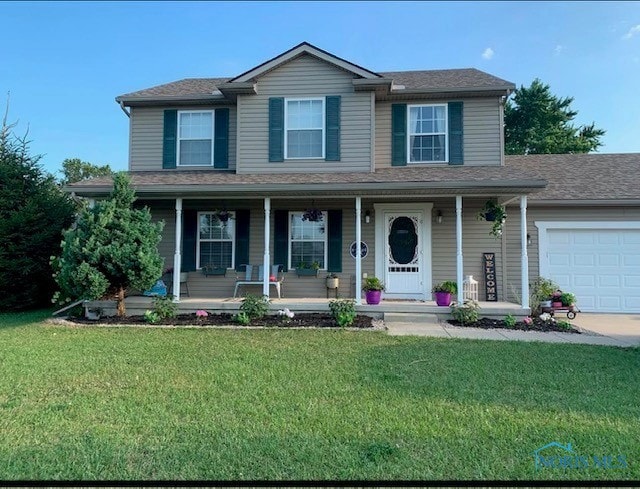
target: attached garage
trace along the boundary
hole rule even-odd
[[[584,312],[621,313],[640,313],[640,221],[576,221],[572,222],[548,221],[537,221],[533,223],[538,228],[539,264],[540,276],[551,278],[563,289],[572,292],[577,296],[579,309]]]

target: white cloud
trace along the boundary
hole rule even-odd
[[[554,54],[557,56],[559,56],[564,50],[565,49],[564,46],[560,45],[557,45],[554,50]]]
[[[629,29],[629,30],[623,37],[623,39],[627,40],[632,38],[633,37],[638,34],[640,34],[640,24],[638,24]]]
[[[482,58],[488,60],[492,59],[494,55],[494,50],[489,47],[487,48],[486,48],[482,54]]]

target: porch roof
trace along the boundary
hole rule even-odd
[[[496,166],[439,166],[435,167],[399,167],[380,169],[374,172],[272,173],[238,174],[232,171],[196,170],[129,171],[136,194],[152,197],[166,197],[214,194],[249,196],[308,196],[313,194],[342,196],[363,195],[472,195],[528,194],[544,189],[547,184],[546,180],[525,169]],[[101,177],[68,185],[64,190],[88,197],[100,196],[110,193],[112,189],[111,177]]]

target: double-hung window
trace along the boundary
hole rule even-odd
[[[214,118],[214,111],[178,111],[177,163],[180,166],[213,166]]]
[[[289,212],[289,258],[290,256],[289,269],[301,266],[309,269],[315,263],[319,264],[319,269],[326,269],[327,257],[327,231],[326,227],[327,217],[326,212],[322,212],[323,219],[315,222],[302,219],[303,212]]]
[[[227,268],[233,268],[235,258],[234,254],[235,232],[235,213],[230,212],[228,220],[225,222],[220,220],[215,212],[200,212],[198,215],[198,233],[197,268],[201,268],[204,266],[211,266]]]
[[[325,122],[325,98],[310,98],[308,99],[285,99],[285,159],[306,158],[325,158],[324,142]]]
[[[408,112],[408,147],[409,163],[415,163],[432,162],[436,163],[441,162],[443,163],[448,161],[447,109],[447,104],[436,104],[434,105],[410,105]]]

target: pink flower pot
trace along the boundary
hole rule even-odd
[[[370,291],[366,291],[365,295],[367,304],[374,305],[376,305],[380,303],[382,291],[378,291],[372,290]]]
[[[449,306],[451,303],[451,294],[447,292],[434,292],[436,303],[439,306]]]
[[[552,302],[552,307],[555,308],[562,308],[563,306],[562,307],[562,302]]]

